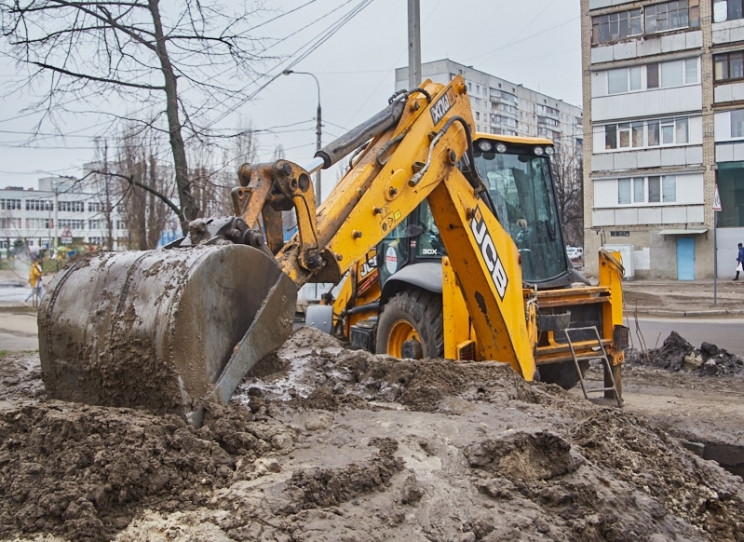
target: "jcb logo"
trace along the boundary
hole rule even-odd
[[[471,221],[471,228],[484,260],[494,282],[494,284],[501,300],[503,301],[508,283],[508,279],[502,263],[495,248],[492,238],[486,227],[486,225],[479,210],[476,211]]]
[[[432,106],[430,111],[434,126],[436,126],[445,116],[455,103],[454,94],[451,88],[436,102]]]
[[[367,261],[363,263],[361,271],[361,277],[363,278],[370,274],[371,272],[375,271],[377,267],[376,256],[372,256],[367,259]]]

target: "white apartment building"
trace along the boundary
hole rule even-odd
[[[582,113],[581,108],[495,76],[447,59],[422,63],[422,78],[445,83],[459,74],[463,76],[466,82],[477,131],[487,133],[550,138],[568,152],[580,152],[583,140]],[[408,67],[396,68],[395,79],[395,90],[408,89]]]
[[[733,278],[738,241],[744,242],[744,34],[743,0],[676,0],[670,1],[582,0],[582,48],[585,146],[584,157],[585,264],[588,273],[596,272],[596,258],[589,257],[603,246],[621,251],[627,277],[687,280],[713,277],[717,267],[719,278]],[[714,212],[716,184],[720,195],[721,212]]]
[[[85,183],[69,177],[39,178],[38,189],[24,189],[20,187],[8,187],[0,190],[0,254],[5,257],[16,244],[24,244],[33,254],[45,249],[50,250],[64,244],[101,247],[106,246],[106,240],[111,234],[114,249],[120,248],[120,241],[127,238],[127,229],[115,205],[104,201],[102,194],[92,183]],[[109,218],[106,212],[107,207],[111,210]]]

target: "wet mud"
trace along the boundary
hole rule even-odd
[[[348,350],[332,338],[310,328],[301,328],[277,351],[264,358],[243,381],[228,405],[209,405],[202,428],[194,429],[177,415],[155,415],[136,409],[91,406],[46,399],[36,354],[10,354],[0,359],[0,539],[60,541],[431,540],[744,540],[744,482],[712,461],[698,457],[664,427],[663,408],[658,419],[633,398],[648,390],[688,390],[702,401],[706,386],[723,396],[741,384],[740,376],[630,365],[626,409],[600,406],[555,386],[524,382],[502,364],[457,363],[440,360],[401,360]]]

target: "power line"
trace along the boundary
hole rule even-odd
[[[295,58],[290,63],[282,66],[283,62],[276,63],[267,73],[273,73],[268,80],[246,96],[246,100],[250,100],[256,96],[278,78],[282,76],[283,71],[294,67],[308,56],[324,43],[351,20],[366,7],[371,4],[373,0],[363,0],[354,7],[340,19],[331,24],[321,35],[312,39],[299,47],[290,56]],[[217,117],[209,126],[213,126],[221,121],[242,105],[242,102],[230,108]],[[300,29],[302,30],[307,28],[319,20],[328,16],[328,13],[322,17]],[[250,85],[257,82],[253,80],[239,92],[245,91]],[[348,5],[353,0],[348,0],[344,5]],[[291,35],[296,35],[296,32],[284,38],[285,40]],[[339,9],[337,8],[330,13]]]

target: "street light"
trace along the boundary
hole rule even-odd
[[[283,75],[287,76],[292,74],[307,75],[312,77],[316,83],[317,91],[317,102],[316,125],[316,151],[320,151],[322,147],[321,108],[320,85],[316,76],[312,73],[304,71],[294,71],[289,69],[282,71]],[[321,172],[319,168],[316,174],[316,204],[319,204],[321,199]]]

